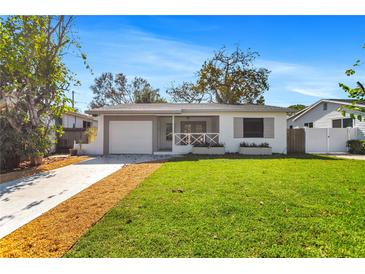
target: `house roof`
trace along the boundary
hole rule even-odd
[[[196,104],[168,103],[160,103],[158,104],[123,104],[112,106],[107,106],[86,111],[86,113],[91,114],[109,114],[107,113],[122,114],[126,113],[133,114],[162,114],[166,113],[173,114],[177,114],[193,112],[230,112],[234,111],[243,112],[291,112],[293,111],[287,108],[265,105],[243,104],[227,104],[205,103]]]
[[[347,103],[352,104],[354,103],[358,105],[365,106],[365,101],[361,100],[349,99],[325,99],[323,100],[335,102]]]
[[[318,105],[323,102],[335,103],[343,105],[352,105],[356,106],[365,107],[365,101],[360,101],[352,99],[321,99],[313,104],[299,111],[293,115],[288,118],[288,120],[292,119],[294,121],[305,114]]]
[[[78,117],[82,119],[93,121],[95,121],[97,120],[93,117],[89,115],[76,112],[67,112],[63,115],[66,115],[74,117],[74,116]]]

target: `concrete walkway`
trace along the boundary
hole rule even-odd
[[[167,158],[163,156],[139,155],[120,155],[116,156],[99,157],[50,171],[19,179],[0,184],[0,238],[1,238],[27,223],[76,194],[105,177],[116,171],[126,164],[132,163],[145,162],[153,160]]]
[[[346,159],[361,160],[365,160],[365,155],[360,155],[344,154],[334,154],[336,155],[331,155],[329,156],[334,156],[334,157]]]

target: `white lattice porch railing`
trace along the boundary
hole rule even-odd
[[[175,133],[175,144],[178,145],[186,145],[203,144],[207,143],[212,144],[218,144],[219,142],[219,133]]]

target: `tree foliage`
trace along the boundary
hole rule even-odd
[[[174,102],[189,103],[200,103],[203,101],[207,101],[208,98],[207,98],[206,94],[198,90],[197,86],[190,82],[184,82],[179,86],[172,86],[169,90],[168,88],[167,92],[170,96]]]
[[[237,104],[242,103],[255,104],[263,104],[264,100],[263,93],[269,89],[268,78],[269,70],[262,68],[256,68],[253,64],[256,58],[259,56],[257,52],[250,51],[244,52],[238,47],[232,52],[228,54],[225,47],[216,52],[213,57],[205,61],[200,69],[197,73],[197,79],[195,83],[185,82],[180,86],[170,88],[167,92],[175,102],[186,102],[190,103],[195,102],[199,103],[204,101],[228,104]]]
[[[95,78],[95,83],[90,87],[93,92],[94,96],[92,101],[90,105],[91,108],[95,108],[102,107],[108,105],[114,105],[126,103],[158,103],[167,102],[159,95],[159,89],[154,89],[149,82],[145,79],[139,77],[135,77],[129,84],[126,77],[123,73],[119,73],[114,76],[111,72],[102,73],[99,77]]]
[[[306,106],[302,104],[294,104],[296,105],[292,105],[288,106],[288,108],[293,110],[295,111],[299,111],[304,109],[305,107],[306,109]]]
[[[365,82],[357,81],[356,81],[355,85],[352,87],[343,83],[340,83],[339,86],[347,93],[349,97],[355,99],[352,106],[345,106],[340,108],[340,110],[344,116],[347,113],[349,113],[351,118],[360,120],[360,121],[364,119],[363,115],[359,113],[365,113],[365,107],[363,107],[356,105],[356,103],[360,103],[364,104],[365,100]],[[358,68],[361,64],[361,60],[355,60],[357,61],[353,64],[352,68],[345,70],[345,74],[350,77],[355,75],[356,73],[356,68]],[[363,46],[364,50],[365,48],[365,43]]]
[[[52,142],[52,131],[59,130],[53,123],[54,119],[61,116],[64,112],[71,110],[68,106],[69,100],[66,93],[72,85],[78,84],[74,74],[69,70],[63,61],[63,56],[73,49],[82,59],[86,65],[86,56],[80,52],[80,47],[77,40],[73,38],[72,26],[74,18],[63,16],[9,16],[0,19],[0,99],[1,103],[0,110],[0,118],[6,120],[8,130],[15,132],[20,139],[16,140],[21,144],[22,152],[28,155],[43,154],[49,149]]]

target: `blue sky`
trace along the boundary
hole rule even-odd
[[[89,88],[94,78],[104,72],[123,73],[131,79],[136,76],[147,78],[165,96],[165,91],[173,83],[177,84],[185,80],[193,80],[203,61],[212,56],[213,52],[223,46],[234,48],[238,43],[242,49],[251,49],[259,52],[260,56],[255,63],[257,67],[266,67],[272,71],[269,78],[270,90],[265,93],[266,104],[285,106],[292,104],[310,104],[321,98],[346,98],[346,94],[338,88],[338,81],[349,82],[348,77],[344,76],[344,71],[358,58],[365,59],[365,50],[361,48],[365,41],[365,16],[193,16],[77,16],[75,26],[83,49],[93,70],[94,76],[84,68],[81,61],[69,55],[66,60],[83,85],[76,88],[76,106],[82,111],[86,109],[93,96]]]

